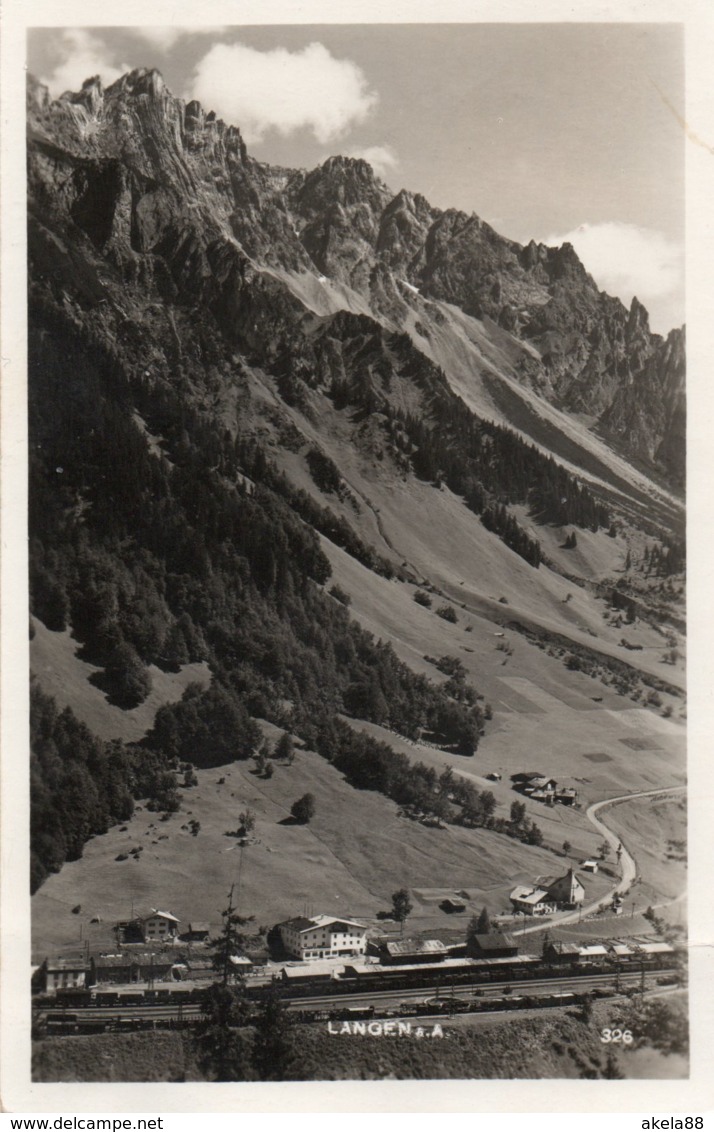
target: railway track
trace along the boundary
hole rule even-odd
[[[676,977],[677,972],[673,969],[644,973],[628,972],[617,975],[612,972],[590,975],[504,981],[490,984],[476,983],[454,987],[432,984],[410,989],[365,990],[331,995],[305,995],[284,1000],[289,1011],[345,1011],[359,1007],[392,1012],[395,1006],[425,1008],[418,1015],[433,1013],[435,1004],[478,999],[488,1010],[488,1000],[512,994],[514,998],[537,999],[568,992],[578,994],[607,989],[614,994],[638,987],[651,990],[657,979]],[[149,1024],[155,1027],[163,1024],[189,1024],[203,1017],[203,1006],[199,1001],[181,1003],[94,1005],[90,1004],[45,1009],[37,1014],[36,1021],[47,1026],[49,1032],[71,1032],[73,1028],[138,1029]],[[536,1000],[532,1008],[539,1008]]]
[[[423,1002],[427,995],[430,1002],[435,998],[451,999],[500,997],[505,993],[534,996],[559,992],[583,993],[608,986],[624,991],[642,985],[642,973],[633,971],[619,974],[611,971],[587,976],[567,976],[553,978],[510,980],[489,983],[475,982],[452,987],[446,984],[423,986],[418,988],[371,991],[366,990],[332,995],[293,997],[289,1000],[289,1009],[324,1008],[356,1005],[376,1005],[393,1001],[415,1003]],[[674,969],[645,972],[645,986],[650,987],[659,978],[673,978],[678,974]]]

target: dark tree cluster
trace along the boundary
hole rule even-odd
[[[235,1081],[268,1081],[300,1079],[301,1051],[293,1029],[293,1020],[275,986],[271,984],[262,997],[259,1005],[245,996],[245,988],[241,985],[212,984],[205,993],[203,1018],[195,1032],[196,1053],[202,1070],[209,1080],[222,1082]]]
[[[260,729],[250,716],[243,702],[229,688],[216,684],[206,690],[196,684],[188,686],[180,702],[161,707],[156,715],[153,728],[147,740],[152,748],[160,751],[171,760],[189,759],[198,767],[210,767],[249,757],[260,741],[261,735]]]
[[[255,481],[263,484],[284,499],[295,512],[308,524],[372,571],[389,579],[395,577],[395,569],[391,563],[361,539],[344,519],[329,508],[321,506],[306,492],[294,486],[266,455],[258,443],[253,438],[244,438],[239,435],[228,446],[233,453],[231,459],[234,470],[238,468]]]
[[[104,670],[92,679],[108,694],[110,701],[123,708],[130,709],[142,703],[151,690],[152,684],[150,673],[143,663],[136,649],[127,641],[121,640],[107,656]]]
[[[533,566],[537,568],[543,560],[542,550],[538,541],[530,537],[503,505],[492,505],[485,508],[481,515],[481,521],[486,528],[495,533],[513,550]]]
[[[645,547],[643,555],[643,568],[646,576],[654,575],[664,577],[670,577],[684,572],[686,564],[686,544],[680,540],[672,539],[664,541],[661,545],[656,543],[651,547]]]
[[[477,513],[509,504],[526,504],[537,521],[595,529],[611,526],[607,509],[566,469],[508,428],[478,419],[451,388],[443,372],[417,350],[407,335],[382,332],[358,316],[337,316],[330,329],[338,334],[345,373],[332,382],[331,394],[337,409],[354,404],[370,414],[378,411],[393,447],[407,458],[418,477],[438,485],[444,482]],[[421,389],[426,411],[420,414],[406,412],[388,399],[394,373]],[[513,532],[514,517],[507,528],[504,520],[492,528],[511,548],[535,565],[538,551]],[[330,337],[330,349],[334,349],[334,337]],[[530,543],[537,543],[521,532]]]
[[[315,483],[322,491],[339,495],[342,489],[342,478],[338,469],[333,460],[318,448],[313,446],[308,452],[306,458],[311,475]]]
[[[632,597],[622,590],[618,588],[613,588],[610,594],[610,603],[612,607],[625,612],[628,623],[635,623],[637,616],[637,603]]]
[[[64,861],[80,858],[87,839],[93,835],[103,833],[114,823],[129,820],[133,811],[134,764],[128,750],[119,742],[105,743],[95,737],[84,724],[80,723],[69,708],[59,711],[54,700],[33,684],[31,692],[31,891],[36,891],[48,873],[59,871]]]
[[[514,803],[516,811],[512,805],[510,821],[495,816],[496,800],[491,791],[479,791],[467,780],[457,779],[451,792],[453,798],[461,807],[459,823],[471,827],[484,827],[531,845],[542,845],[543,835],[539,827],[526,816],[524,804]]]
[[[345,606],[322,590],[331,572],[315,531],[321,527],[383,573],[389,570],[344,524],[328,511],[294,488],[272,467],[258,446],[225,433],[188,392],[202,366],[191,372],[188,353],[168,383],[126,369],[120,348],[101,346],[86,325],[75,326],[45,297],[32,305],[30,431],[32,448],[30,516],[33,612],[56,631],[70,626],[88,659],[102,668],[107,692],[128,707],[147,691],[146,668],[150,663],[171,670],[189,662],[208,661],[212,677],[211,688],[190,687],[181,702],[162,708],[131,772],[121,777],[126,797],[149,797],[153,808],[171,811],[178,803],[174,765],[184,762],[207,766],[250,755],[259,739],[251,717],[262,716],[309,739],[317,719],[336,724],[336,712],[348,711],[416,737],[424,727],[461,753],[473,754],[484,725],[482,712],[460,688],[440,689],[399,661],[394,652],[352,621]],[[72,847],[38,853],[43,869],[57,867],[100,822],[77,823]],[[55,795],[44,786],[54,772],[43,761],[35,767],[37,798]],[[208,358],[216,344],[208,341],[200,347]],[[119,820],[110,807],[108,821]]]
[[[540,845],[543,841],[542,831],[526,817],[515,823],[495,816],[496,800],[491,790],[481,791],[465,778],[452,772],[450,767],[439,776],[434,768],[412,762],[404,755],[395,751],[387,744],[355,730],[339,719],[312,720],[308,741],[320,754],[334,764],[354,787],[380,792],[395,801],[407,816],[437,824],[444,822],[463,825],[472,828],[486,828],[529,844]]]
[[[291,808],[291,815],[298,824],[308,824],[315,813],[315,801],[314,796],[310,793],[306,793],[294,802]]]

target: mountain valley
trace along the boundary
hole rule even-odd
[[[645,309],[601,293],[571,248],[514,244],[475,216],[435,209],[420,195],[390,190],[363,160],[336,156],[311,171],[270,167],[251,158],[238,128],[172,96],[157,71],[132,71],[105,90],[97,78],[55,101],[32,79],[28,89],[31,629],[35,703],[32,758],[34,947],[38,955],[71,944],[76,903],[99,921],[88,937],[107,944],[107,925],[136,900],[171,906],[182,919],[215,920],[238,866],[225,835],[246,805],[257,810],[256,842],[245,850],[245,908],[266,926],[309,905],[375,922],[400,885],[417,894],[413,929],[433,933],[450,925],[434,894],[467,891],[469,907],[508,916],[510,883],[557,870],[597,851],[600,839],[585,812],[592,802],[657,789],[677,791],[685,781],[684,501],[685,331],[652,334]],[[512,824],[513,776],[536,771],[572,785],[579,799],[573,808],[527,801],[527,824]],[[295,762],[262,772],[255,756],[287,731],[295,739]],[[640,912],[672,890],[655,872],[632,889]],[[292,800],[307,790],[316,798],[316,815],[305,827],[286,824]],[[625,838],[635,860],[651,827],[629,814]],[[662,805],[662,827],[681,835],[682,812]],[[592,880],[597,900],[616,884]],[[183,826],[200,815],[197,837]]]

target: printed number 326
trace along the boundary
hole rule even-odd
[[[605,1044],[614,1043],[631,1044],[633,1041],[633,1036],[630,1030],[612,1029],[606,1028],[601,1031],[600,1041]]]

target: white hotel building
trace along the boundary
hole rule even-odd
[[[296,917],[277,926],[285,949],[292,955],[302,960],[347,956],[364,955],[366,951],[366,927],[360,923],[327,915],[319,915],[312,918]]]

